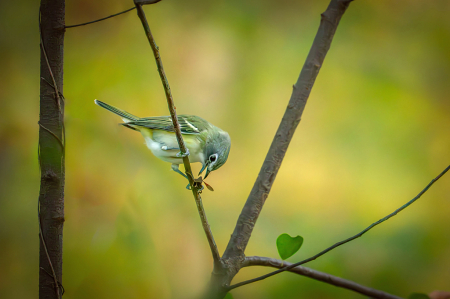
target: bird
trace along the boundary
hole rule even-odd
[[[172,164],[171,169],[189,180],[187,176],[179,170],[179,164],[183,164],[183,157],[188,156],[190,162],[194,163],[198,162],[202,163],[202,167],[198,175],[200,176],[206,168],[205,179],[213,171],[217,170],[226,163],[229,153],[231,145],[231,140],[229,134],[225,131],[215,126],[199,116],[183,114],[177,116],[181,131],[182,136],[188,151],[187,153],[181,153],[177,140],[174,129],[171,116],[163,116],[147,117],[141,118],[115,107],[95,99],[94,103],[103,108],[120,116],[124,122],[121,125],[140,132],[144,138],[146,145],[156,157],[164,161]],[[189,190],[190,185],[186,186]]]

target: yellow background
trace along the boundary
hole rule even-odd
[[[344,16],[276,180],[253,233],[245,254],[278,257],[275,240],[282,232],[305,237],[301,250],[288,261],[296,262],[356,233],[406,203],[450,163],[450,18],[450,2],[443,0],[358,1],[353,2]],[[183,178],[170,171],[170,165],[152,156],[138,133],[117,125],[121,119],[93,104],[95,98],[141,116],[169,114],[153,56],[135,11],[102,22],[67,30],[65,38],[65,63],[66,131],[67,139],[63,283],[66,290],[65,298],[195,298],[204,288],[212,268],[212,260],[194,202]],[[222,254],[271,142],[319,24],[320,15],[329,1],[246,1],[166,0],[144,9],[159,47],[179,113],[200,115],[231,134],[232,146],[227,164],[207,179],[216,192],[203,192],[204,205],[219,249]],[[38,248],[37,203],[40,179],[37,158],[39,99],[38,1],[1,1],[0,6],[0,264],[0,293],[2,298],[38,298]],[[306,266],[404,297],[415,291],[428,293],[436,289],[450,290],[450,176],[445,176],[414,205],[362,237],[331,252]],[[286,273],[232,291],[234,298],[364,298],[357,294],[296,275]],[[67,25],[94,20],[133,7],[132,1],[67,1]],[[269,272],[267,268],[255,267],[241,270],[234,283]]]

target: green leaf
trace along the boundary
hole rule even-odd
[[[233,299],[233,297],[231,293],[229,292],[228,292],[225,297],[224,299]]]
[[[294,237],[294,238],[287,234],[281,234],[277,239],[276,243],[279,254],[282,260],[284,260],[288,258],[294,254],[299,250],[302,245],[304,239],[300,236]]]
[[[427,295],[422,293],[413,293],[408,296],[408,299],[429,299],[431,298]]]

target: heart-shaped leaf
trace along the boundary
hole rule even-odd
[[[300,236],[294,237],[294,238],[289,235],[285,233],[286,234],[282,234],[277,238],[276,243],[279,254],[282,260],[284,260],[288,258],[294,254],[299,250],[302,245],[304,239]]]
[[[431,298],[427,295],[422,293],[413,293],[408,296],[408,299],[429,299]]]

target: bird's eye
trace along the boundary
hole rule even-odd
[[[215,155],[211,155],[209,158],[209,159],[211,163],[216,161],[217,157],[217,154],[213,154]]]

